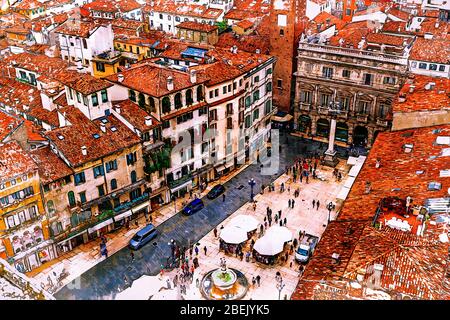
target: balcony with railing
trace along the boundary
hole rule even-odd
[[[404,65],[407,65],[407,59],[408,58],[404,57],[377,52],[361,50],[348,48],[337,47],[321,44],[317,44],[304,42],[300,42],[298,49],[315,52],[322,53],[327,53],[341,55],[373,60],[386,62]]]
[[[176,180],[168,181],[168,184],[171,189],[176,188],[176,187],[181,185],[191,180],[192,178],[192,174],[190,173],[185,175],[184,175],[180,178]]]
[[[368,119],[368,114],[356,114],[356,118],[358,122],[367,123]]]
[[[381,117],[377,118],[376,122],[378,126],[380,126],[387,127],[389,123],[388,120],[384,119],[386,118],[379,118]]]

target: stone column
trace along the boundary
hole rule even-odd
[[[332,154],[330,153],[334,153],[334,147],[336,128],[336,124],[337,122],[335,118],[333,116],[331,119],[331,123],[329,137],[329,141],[328,148],[326,152]]]
[[[371,148],[373,143],[371,142],[373,142],[374,132],[375,129],[372,127],[368,127],[367,147],[370,148]]]
[[[316,130],[317,126],[316,124],[318,117],[312,117],[311,115],[311,133],[312,135],[316,135]]]

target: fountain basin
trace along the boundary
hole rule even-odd
[[[211,275],[211,279],[214,285],[222,290],[232,288],[237,279],[237,276],[235,272],[229,269],[225,270],[225,271],[221,269],[216,269]]]

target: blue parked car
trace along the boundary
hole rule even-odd
[[[132,249],[136,250],[140,248],[153,239],[159,234],[153,224],[149,224],[137,232],[130,241],[129,246]]]
[[[204,208],[204,204],[202,200],[200,199],[196,199],[192,201],[187,205],[183,208],[182,212],[186,215],[191,215],[200,210],[203,208]]]

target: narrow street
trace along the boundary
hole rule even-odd
[[[197,242],[250,199],[250,187],[247,181],[252,178],[257,182],[254,189],[256,195],[260,192],[262,184],[267,185],[281,175],[284,171],[286,166],[292,164],[293,160],[301,154],[304,149],[305,144],[295,137],[290,136],[288,145],[286,142],[286,138],[283,134],[280,138],[282,144],[279,167],[277,174],[266,176],[261,175],[259,165],[251,165],[225,184],[226,190],[226,199],[223,203],[221,197],[214,200],[203,199],[205,203],[205,208],[191,216],[184,216],[180,212],[157,227],[159,234],[156,239],[139,250],[135,252],[135,261],[131,262],[130,250],[126,247],[94,266],[74,281],[78,286],[66,285],[54,295],[58,299],[113,299],[115,295],[134,280],[145,274],[150,275],[155,275],[159,273],[161,265],[165,265],[167,258],[171,255],[169,243],[172,238],[181,246],[187,246]],[[318,144],[308,144],[307,152],[313,152],[317,150]]]

